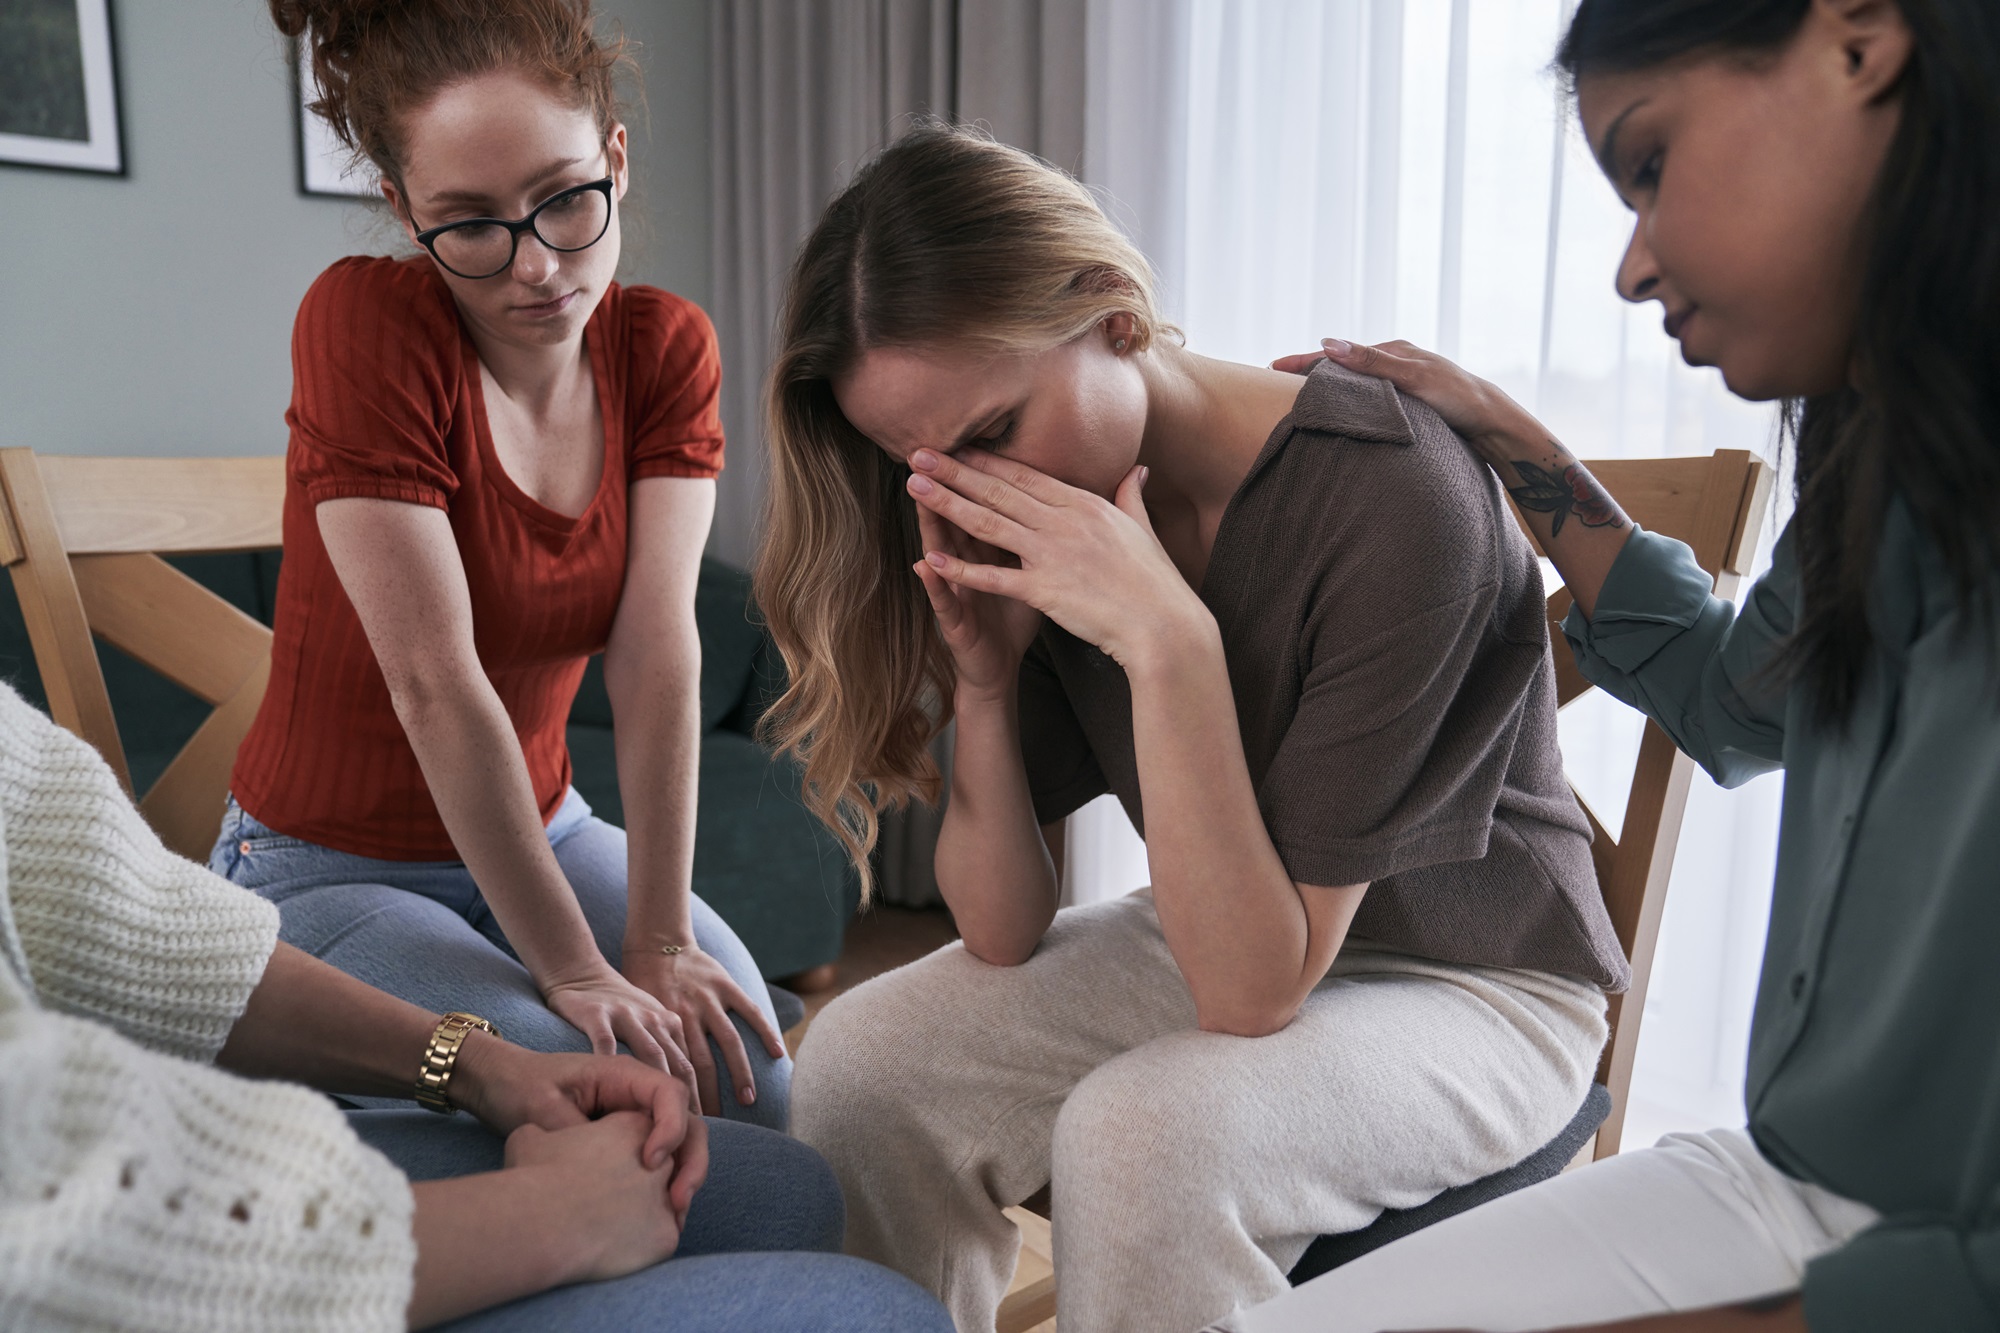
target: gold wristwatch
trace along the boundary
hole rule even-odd
[[[460,1050],[468,1033],[476,1029],[498,1037],[500,1032],[489,1021],[472,1014],[454,1011],[444,1015],[431,1036],[415,1083],[415,1100],[426,1109],[449,1115],[456,1110],[449,1096],[449,1086]]]

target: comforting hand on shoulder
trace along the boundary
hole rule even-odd
[[[1030,606],[1130,669],[1155,650],[1173,644],[1184,631],[1205,621],[1208,613],[1155,536],[1142,499],[1145,469],[1135,467],[1118,487],[1115,502],[1065,484],[1031,467],[968,447],[947,456],[925,449],[912,454],[909,491],[920,507],[988,548],[1015,556],[1020,567],[970,560],[951,550],[932,547],[925,556],[929,567],[963,599],[968,593],[998,595]]]

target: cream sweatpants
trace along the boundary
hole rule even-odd
[[[1181,1333],[1287,1290],[1286,1274],[1316,1234],[1363,1228],[1383,1209],[1408,1207],[1518,1161],[1554,1137],[1582,1103],[1605,1033],[1603,995],[1585,981],[1530,972],[1449,965],[1351,943],[1285,1030],[1255,1039],[1202,1032],[1147,893],[1061,912],[1033,956],[1017,968],[991,967],[954,944],[843,995],[815,1020],[797,1056],[792,1130],[831,1162],[848,1199],[847,1250],[898,1270],[940,1295],[963,1333],[989,1331],[1017,1261],[1018,1233],[1001,1212],[1052,1181],[1059,1316],[1065,1333]]]
[[[1216,1333],[1375,1333],[1379,1330],[1475,1328],[1499,1333],[1592,1324],[1733,1303],[1797,1289],[1808,1261],[1845,1243],[1878,1219],[1874,1209],[1782,1174],[1741,1130],[1669,1136],[1653,1148],[1627,1152],[1467,1212],[1367,1255],[1265,1304],[1216,1324]]]

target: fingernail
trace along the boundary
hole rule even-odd
[[[739,1103],[743,1105],[749,1105],[754,1103],[756,1099],[756,1091],[754,1086],[745,1088],[742,1094],[739,1098]]]
[[[909,483],[909,489],[913,494],[922,495],[928,495],[932,493],[934,488],[933,484],[928,478],[921,476],[913,476]]]
[[[1333,356],[1343,358],[1351,354],[1353,349],[1347,341],[1335,338],[1326,338],[1322,340],[1322,347]]]
[[[947,559],[943,553],[937,552],[927,552],[925,558],[934,568],[943,569],[947,563]]]
[[[912,468],[925,472],[934,471],[938,464],[938,456],[928,449],[920,449],[911,456],[909,461]]]
[[[1150,468],[1146,466],[1141,466],[1139,470],[1138,484],[1143,489],[1149,480],[1150,474]]]

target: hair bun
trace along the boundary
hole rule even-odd
[[[317,36],[356,31],[387,12],[408,8],[411,0],[269,0],[274,23],[288,37],[302,37],[309,29]]]
[[[616,115],[615,70],[629,63],[623,38],[600,40],[595,33],[591,0],[266,0],[276,28],[300,43],[311,81],[309,110],[323,119],[342,144],[367,156],[386,178],[399,179],[397,118],[441,89],[473,75],[504,68],[521,70],[558,88],[573,105],[588,109],[606,134]]]

